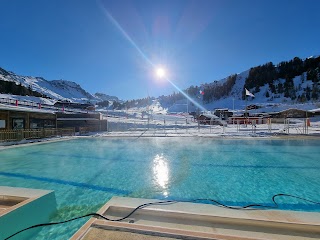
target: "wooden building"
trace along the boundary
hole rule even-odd
[[[225,122],[220,119],[220,118],[215,115],[211,114],[200,114],[197,119],[198,120],[200,124],[209,125],[218,125],[222,126],[225,125]]]
[[[80,113],[72,114],[62,113],[51,111],[40,110],[36,108],[15,107],[13,106],[0,109],[0,130],[36,129],[49,128],[75,128],[76,131],[80,131],[80,128],[87,128],[93,131],[107,131],[107,120],[102,120],[100,113],[93,113],[89,114],[85,113],[78,114]]]
[[[251,117],[237,116],[233,116],[229,118],[228,121],[229,124],[263,124],[267,123],[267,119],[269,118],[259,117]]]
[[[293,109],[288,109],[278,112],[270,113],[270,115],[274,118],[305,118],[314,116],[314,114],[312,112],[304,110],[296,109],[291,108]]]
[[[51,128],[57,128],[57,118],[55,113],[51,112],[41,112],[36,109],[28,109],[16,108],[14,109],[0,109],[0,130],[25,129]]]
[[[59,112],[59,113],[55,114],[57,115],[57,127],[60,128],[65,128],[74,127],[76,132],[80,131],[80,128],[89,128],[93,130],[91,131],[107,131],[107,120],[102,120],[101,114],[100,113],[96,113],[86,114],[87,113],[68,114]]]
[[[220,119],[225,120],[229,120],[227,119],[233,115],[233,114],[234,113],[228,110],[230,109],[215,109],[214,114],[216,116],[220,117]]]
[[[54,107],[60,108],[62,109],[67,108],[76,109],[80,109],[84,110],[93,111],[95,110],[95,106],[93,104],[89,103],[75,103],[67,101],[57,101],[54,105]]]

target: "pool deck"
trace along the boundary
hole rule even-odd
[[[120,222],[112,222],[97,218],[92,218],[81,228],[74,235],[71,239],[76,240],[107,239],[113,240],[118,239],[212,239],[231,239],[235,240],[246,239],[276,239],[280,240],[287,239],[320,239],[320,213],[316,212],[283,211],[277,210],[235,210],[223,208],[208,204],[203,204],[182,202],[178,202],[173,204],[159,205],[153,205],[140,209],[128,218]],[[98,213],[112,219],[116,219],[125,216],[138,206],[145,203],[154,202],[158,200],[118,197],[114,197],[100,209]]]
[[[53,191],[47,190],[21,188],[2,186],[0,186],[0,239],[6,238],[19,231],[30,226],[38,224],[49,221],[50,215],[56,211],[56,201],[55,196]],[[22,233],[19,236],[20,239],[26,239],[33,235],[36,230],[33,229]]]
[[[21,188],[2,186],[0,186],[0,217],[21,207],[39,198],[52,192],[54,191],[46,190]]]

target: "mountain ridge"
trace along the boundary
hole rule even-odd
[[[320,93],[320,56],[316,55],[305,59],[301,59],[296,57],[289,61],[283,61],[276,65],[271,62],[254,67],[237,74],[234,74],[217,81],[213,81],[199,86],[191,86],[184,91],[191,99],[189,111],[195,111],[193,100],[209,109],[226,107],[231,108],[243,108],[245,97],[245,87],[254,94],[255,98],[248,97],[248,101],[252,103],[259,104],[301,103],[319,101]],[[53,102],[59,100],[67,100],[73,102],[91,102],[95,103],[99,102],[108,101],[114,105],[110,106],[120,109],[129,108],[134,108],[138,106],[146,106],[150,104],[150,99],[135,99],[128,101],[121,101],[115,96],[110,96],[104,93],[91,94],[85,90],[76,82],[65,80],[47,80],[42,77],[21,76],[0,67],[0,80],[14,82],[18,85],[22,85],[32,91],[38,92]],[[189,104],[188,101],[182,93],[178,92],[165,96],[160,96],[156,98],[163,108],[173,109],[175,105]],[[117,104],[112,103],[117,102]]]

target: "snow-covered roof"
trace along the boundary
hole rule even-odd
[[[204,113],[206,114],[200,114],[208,118],[213,119],[218,119],[220,118],[213,114]]]
[[[52,113],[53,115],[54,111],[52,110],[42,109],[34,108],[22,107],[18,106],[14,106],[2,104],[0,104],[0,110],[8,110],[15,111],[26,112],[43,113]]]
[[[58,122],[59,120],[62,121],[81,121],[79,120],[84,121],[89,121],[87,120],[92,121],[97,121],[100,119],[92,118],[57,118]]]
[[[312,109],[307,112],[320,112],[320,108],[316,108],[318,109]]]

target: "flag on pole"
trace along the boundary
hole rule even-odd
[[[256,97],[252,94],[252,93],[245,88],[246,92],[246,96]]]
[[[204,91],[200,90],[199,93],[202,95],[204,95]]]

